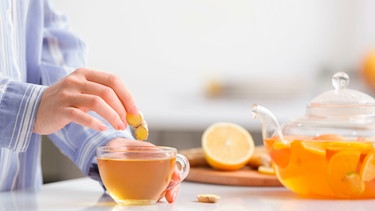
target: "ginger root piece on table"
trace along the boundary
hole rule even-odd
[[[248,162],[248,166],[252,167],[250,168],[258,169],[258,167],[262,166],[267,167],[271,167],[271,159],[263,145],[259,146],[256,146],[253,154]],[[187,149],[179,150],[179,153],[184,155],[185,156],[186,156],[189,161],[191,167],[206,166],[208,166],[208,164],[205,157],[204,152],[202,148],[189,148],[191,149]]]

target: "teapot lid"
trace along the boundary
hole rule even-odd
[[[332,84],[334,89],[323,93],[314,98],[307,107],[307,115],[330,117],[329,116],[335,117],[366,116],[375,116],[375,99],[372,97],[362,92],[346,88],[349,84],[350,78],[346,73],[342,72],[338,72],[333,75],[332,80]]]

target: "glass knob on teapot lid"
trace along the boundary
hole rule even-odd
[[[314,98],[310,103],[307,108],[307,114],[317,116],[326,116],[324,117],[333,116],[341,116],[345,117],[352,116],[359,116],[357,115],[366,116],[375,115],[375,99],[372,97],[362,92],[355,90],[347,88],[349,84],[350,80],[349,76],[343,72],[338,72],[333,75],[332,80],[332,84],[334,89],[323,93]]]
[[[332,78],[332,84],[335,89],[335,90],[339,90],[344,89],[349,85],[350,79],[348,75],[346,73],[342,72],[339,72],[335,74],[334,75]]]

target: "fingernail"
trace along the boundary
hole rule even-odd
[[[120,120],[118,123],[118,130],[124,130],[125,128],[125,124]]]
[[[99,131],[103,131],[108,129],[108,128],[104,123],[100,123],[99,127]]]
[[[132,114],[137,114],[138,113],[138,109],[135,104],[131,107],[130,112]]]

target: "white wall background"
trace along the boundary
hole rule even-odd
[[[86,41],[89,47],[89,67],[115,73],[121,76],[136,96],[151,95],[161,93],[199,92],[208,76],[214,74],[228,76],[253,78],[276,77],[283,75],[289,77],[314,75],[324,67],[336,71],[357,68],[361,59],[368,49],[375,47],[375,2],[370,0],[256,0],[81,0],[53,0],[55,7],[69,16],[72,24],[72,29]]]
[[[209,76],[229,77],[260,81],[261,88],[254,88],[253,94],[272,87],[267,93],[279,93],[284,86],[292,86],[292,90],[299,89],[304,90],[303,84],[315,83],[314,79],[324,67],[333,71],[354,69],[358,67],[364,53],[371,48],[375,48],[375,1],[371,0],[51,0],[56,8],[70,17],[72,29],[85,40],[89,48],[89,67],[118,74],[125,82],[134,95],[148,122],[151,132],[149,141],[157,144],[185,148],[199,146],[201,131],[213,122],[225,120],[241,124],[251,131],[256,143],[261,143],[259,122],[250,118],[250,103],[254,103],[253,99],[212,101],[199,97],[203,92],[203,87]],[[43,162],[45,177],[51,181],[82,176],[69,161],[63,162],[63,158],[49,142],[43,142],[45,150]],[[281,121],[304,112],[305,101],[295,102],[290,100],[265,102]],[[284,78],[300,79],[307,83],[288,83]],[[319,78],[325,82],[329,83],[329,78]]]

